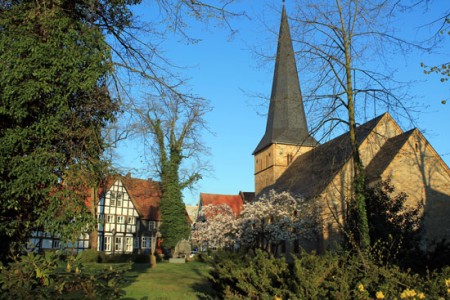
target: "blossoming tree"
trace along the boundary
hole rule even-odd
[[[202,207],[200,214],[200,220],[195,224],[195,228],[192,232],[192,238],[193,244],[198,245],[202,250],[206,247],[211,248],[217,248],[230,247],[235,244],[236,218],[231,208],[227,204],[213,205],[209,204]]]
[[[240,216],[237,220],[239,230],[237,238],[242,248],[247,249],[260,249],[276,253],[279,246],[285,243],[292,243],[299,239],[307,239],[311,237],[314,232],[316,224],[314,210],[312,206],[301,197],[295,197],[287,192],[278,193],[272,190],[255,201],[244,205],[244,208]]]
[[[220,205],[207,205],[202,208],[202,214],[204,222],[198,222],[192,236],[194,242],[200,245],[208,244],[208,247],[220,247],[250,249],[255,249],[257,248],[276,253],[279,246],[285,243],[291,243],[299,239],[306,239],[311,238],[317,224],[313,207],[302,198],[293,196],[287,192],[278,193],[272,190],[267,194],[250,203],[244,204],[243,210],[239,216],[235,216],[229,206],[224,204]]]

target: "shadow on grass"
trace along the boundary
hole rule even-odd
[[[191,287],[197,294],[198,299],[203,300],[219,299],[217,293],[216,293],[208,279],[207,275],[199,268],[196,268],[192,270],[192,271],[202,278],[202,281],[192,284]]]
[[[150,300],[147,296],[140,298],[126,297],[126,293],[124,289],[129,286],[133,284],[137,279],[139,275],[139,274],[144,273],[150,268],[150,265],[146,263],[133,263],[130,270],[125,273],[124,276],[124,283],[121,287],[121,293],[122,297],[119,299],[124,300]]]
[[[191,285],[192,288],[197,294],[198,299],[202,300],[206,300],[219,299],[216,293],[213,289],[211,285],[207,280],[206,277],[204,281],[205,282],[194,283],[196,284]]]

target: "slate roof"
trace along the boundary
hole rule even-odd
[[[320,145],[298,157],[273,185],[267,187],[260,193],[264,193],[272,189],[279,191],[289,191],[295,195],[299,195],[306,198],[311,198],[317,196],[323,191],[351,157],[351,150],[349,133],[347,132],[324,144]],[[358,143],[359,145],[377,125],[384,115],[381,115],[357,127],[356,132]]]
[[[296,64],[290,33],[285,7],[283,5],[278,42],[272,89],[268,116],[265,134],[253,152],[253,155],[258,152],[271,145],[277,143],[308,146],[313,146],[317,145],[317,141],[309,135],[303,104]]]
[[[239,195],[230,195],[216,194],[200,193],[200,205],[203,206],[210,205],[208,204],[215,205],[219,205],[224,204],[228,205],[236,216],[238,216],[242,210],[243,208],[243,201],[241,196]]]

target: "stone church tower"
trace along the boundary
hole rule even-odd
[[[255,167],[255,194],[258,194],[264,188],[273,184],[294,160],[298,156],[314,148],[318,143],[309,133],[305,115],[295,59],[286,12],[285,8],[283,4],[273,81],[269,110],[265,134],[253,152]]]

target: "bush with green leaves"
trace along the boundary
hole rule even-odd
[[[94,268],[84,268],[80,261],[81,255],[75,257],[69,256],[66,261],[62,261],[59,253],[51,252],[47,252],[43,255],[31,253],[20,257],[6,266],[0,267],[0,299],[50,299],[54,298],[58,299],[62,297],[73,299],[118,299],[123,293],[121,288],[125,283],[124,273],[130,266]]]
[[[272,255],[266,252],[257,249],[254,257],[240,253],[235,253],[219,252],[215,253],[212,263],[213,267],[210,279],[214,289],[221,292],[222,296],[227,299],[272,299],[274,295],[282,294],[285,283],[285,278],[289,275],[288,264],[282,259],[274,259]]]
[[[241,254],[219,254],[214,257],[210,274],[210,280],[219,296],[224,299],[272,299],[277,296],[283,299],[387,299],[402,298],[409,299],[425,297],[429,299],[445,299],[449,296],[450,280],[450,266],[440,270],[421,275],[403,270],[393,265],[379,265],[365,255],[352,252],[327,252],[321,255],[303,252],[299,257],[292,257],[292,262],[287,263],[284,258],[276,258],[265,252],[257,250],[255,255]]]

